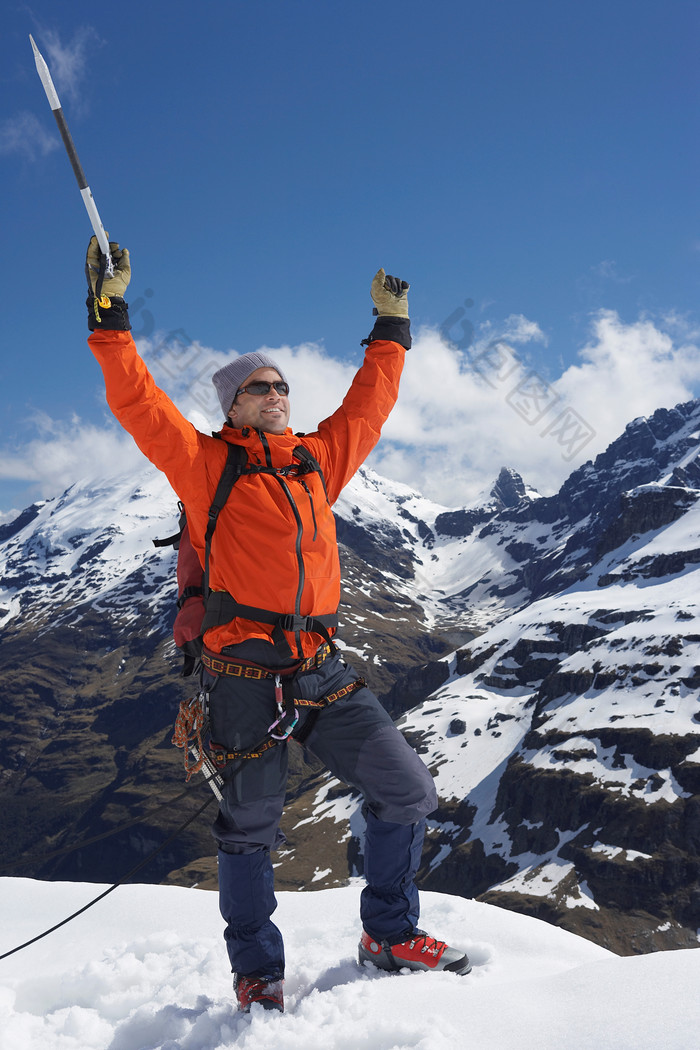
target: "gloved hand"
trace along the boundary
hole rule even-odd
[[[131,272],[128,249],[120,249],[118,242],[110,242],[110,252],[114,266],[114,275],[110,278],[105,277],[99,293],[110,298],[117,297],[123,298],[130,280]],[[96,237],[93,235],[88,245],[85,269],[91,291],[94,296],[101,266],[102,253]]]
[[[408,318],[407,292],[410,286],[407,282],[395,277],[386,275],[384,269],[380,268],[372,281],[371,294],[375,306],[374,313],[380,316],[387,316]]]

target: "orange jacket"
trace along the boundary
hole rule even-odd
[[[244,445],[250,462],[281,468],[292,464],[291,450],[302,443],[320,463],[327,485],[328,503],[318,473],[285,477],[286,488],[271,474],[244,475],[238,481],[217,522],[210,554],[210,584],[212,591],[228,591],[239,603],[282,613],[316,616],[335,614],[340,596],[340,573],[334,517],[330,507],[378,441],[381,429],[396,400],[406,350],[395,342],[377,340],[368,345],[364,361],[339,409],[320,424],[315,432],[297,438],[289,427],[282,436],[224,426],[219,439],[197,431],[155,383],[128,332],[99,330],[90,335],[89,346],[103,369],[109,407],[146,456],[163,472],[186,507],[191,539],[202,563],[208,511],[226,460],[226,442]],[[269,639],[273,628],[267,624],[236,618],[230,623],[209,629],[204,637],[207,647],[215,652],[249,638]],[[312,656],[322,640],[318,633],[301,633],[302,656]],[[284,632],[293,652],[297,651],[293,635]]]

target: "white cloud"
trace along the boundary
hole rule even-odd
[[[590,338],[579,354],[579,361],[553,380],[536,373],[527,361],[525,335],[541,343],[541,332],[534,322],[508,320],[511,343],[490,329],[466,352],[447,344],[435,329],[420,330],[407,357],[399,399],[369,464],[381,473],[411,486],[445,506],[465,505],[488,491],[502,466],[512,467],[542,493],[555,492],[573,469],[604,450],[632,419],[692,398],[700,387],[700,350],[697,333],[676,316],[665,322],[645,318],[627,324],[613,311],[602,311],[592,318]],[[0,478],[32,480],[42,497],[55,495],[82,476],[109,476],[143,467],[143,458],[129,437],[110,419],[103,427],[74,418],[65,424],[40,415],[38,436],[15,453],[0,453]],[[218,351],[174,337],[139,339],[139,346],[158,382],[199,429],[206,432],[220,427],[222,414],[211,385],[211,374],[237,354]],[[276,359],[291,383],[293,429],[307,432],[338,406],[351,381],[357,365],[331,358],[322,345],[307,344],[262,349]],[[514,334],[519,337],[518,351],[513,348]]]
[[[538,433],[545,424],[535,428],[527,422],[555,397],[550,384],[533,373],[526,360],[505,340],[497,337],[479,340],[468,352],[459,352],[446,344],[435,330],[420,331],[406,361],[399,402],[384,429],[383,438],[372,462],[380,472],[413,486],[436,501],[452,506],[472,502],[491,486],[502,466],[517,468],[531,484],[541,487],[557,452]],[[519,340],[524,345],[525,325],[518,328]],[[539,340],[539,329],[532,327],[533,336]],[[536,396],[531,395],[534,376]]]
[[[76,109],[85,110],[85,95],[81,87],[86,75],[89,52],[101,43],[95,28],[88,26],[82,26],[77,29],[69,43],[62,42],[57,31],[43,28],[40,35],[41,49],[47,61],[51,75],[63,106],[68,99]]]
[[[628,284],[634,280],[633,275],[622,275],[618,270],[617,264],[615,260],[606,259],[591,267],[589,272],[600,278],[618,284]]]
[[[696,333],[675,317],[669,326],[646,318],[627,325],[614,311],[601,311],[592,319],[591,338],[580,352],[580,363],[567,368],[559,378],[550,379],[535,372],[522,354],[503,340],[476,343],[467,356],[447,347],[435,331],[421,331],[407,359],[399,403],[387,424],[374,460],[378,470],[415,487],[434,499],[452,505],[469,502],[489,487],[503,465],[517,469],[528,483],[545,493],[555,492],[572,470],[606,449],[632,419],[692,398],[700,387],[700,351]]]
[[[488,337],[492,340],[498,338],[509,343],[524,344],[534,342],[547,345],[548,341],[547,337],[536,322],[530,320],[521,314],[514,314],[508,316],[502,323],[495,325],[491,322],[485,322],[480,326],[481,342]]]
[[[16,116],[3,121],[0,125],[0,155],[21,155],[32,162],[59,147],[60,141],[57,134],[52,134],[46,130],[34,114],[27,112],[21,112]]]
[[[42,28],[37,34],[40,41],[40,49],[46,60],[63,107],[68,101],[74,114],[85,114],[87,107],[86,101],[87,96],[82,87],[87,71],[89,52],[101,43],[96,30],[88,26],[83,26],[76,31],[71,41],[64,44],[55,30]],[[31,112],[23,111],[0,123],[0,155],[20,155],[31,161],[39,159],[60,146],[60,140],[51,119],[50,130]]]
[[[18,508],[12,508],[6,511],[0,511],[0,526],[14,521],[18,517],[21,512]]]
[[[37,436],[23,445],[20,451],[0,451],[0,479],[7,481],[27,481],[37,496],[44,498],[56,496],[82,477],[111,477],[130,469],[137,471],[142,468],[143,458],[130,436],[109,419],[101,426],[85,422],[74,414],[69,421],[55,420],[43,412],[38,412],[32,420],[33,429]]]
[[[596,447],[603,448],[618,435],[625,423],[639,416],[647,416],[660,407],[670,407],[692,397],[700,381],[700,348],[697,344],[697,333],[683,330],[677,318],[668,329],[649,319],[642,319],[630,324],[624,323],[615,311],[604,310],[597,313],[592,326],[592,338],[580,352],[581,364],[569,367],[555,384],[558,391],[573,404],[590,422],[597,432]]]

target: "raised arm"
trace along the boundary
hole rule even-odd
[[[89,243],[86,264],[88,283],[88,325],[91,331],[88,343],[103,372],[108,403],[116,418],[133,437],[140,449],[153,464],[165,473],[174,489],[183,500],[204,486],[215,486],[216,480],[207,477],[207,466],[220,468],[225,458],[225,448],[205,457],[203,448],[214,440],[198,432],[157,385],[139,354],[130,332],[127,304],[124,297],[131,275],[129,251],[112,242],[110,246],[115,271],[113,278],[105,278],[102,254],[94,236]]]
[[[376,318],[373,330],[363,344],[367,346],[364,361],[339,409],[318,425],[316,432],[304,436],[303,442],[320,462],[326,476],[330,503],[334,503],[341,491],[378,442],[382,428],[396,402],[406,352],[411,346],[410,325],[407,299],[408,283],[385,273],[381,268],[372,281],[371,292]]]

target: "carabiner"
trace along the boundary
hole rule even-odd
[[[290,716],[290,712],[284,705],[281,675],[275,674],[275,697],[277,705],[278,717],[271,725],[268,730],[270,738],[279,741],[284,741],[291,735],[299,720],[299,714],[296,706],[291,706],[291,720],[280,733],[273,732],[277,727],[282,725]]]

